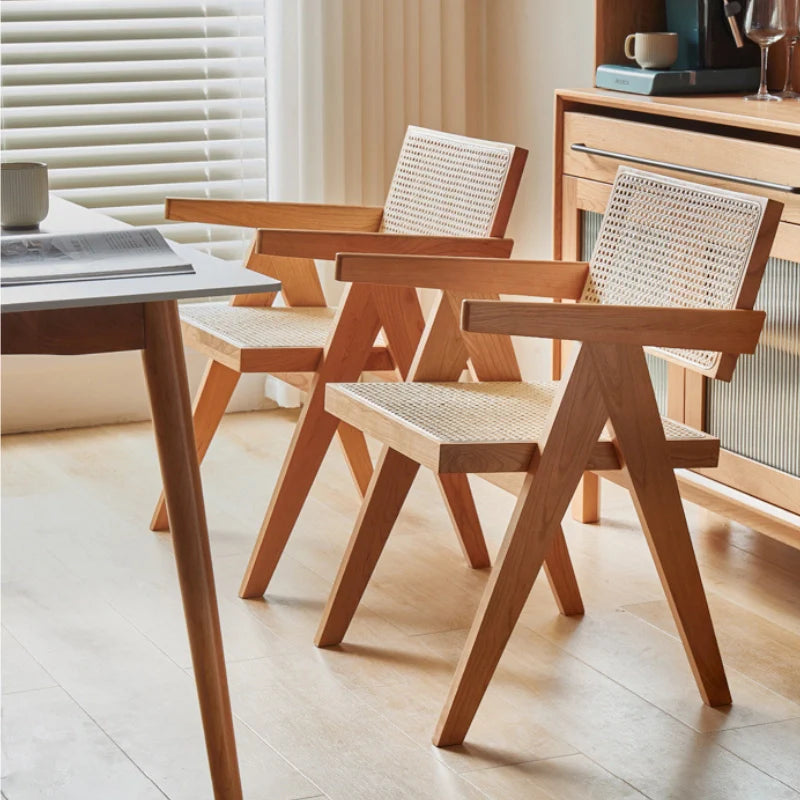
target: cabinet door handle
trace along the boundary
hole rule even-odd
[[[654,167],[673,170],[704,177],[739,183],[755,187],[794,194],[800,194],[800,186],[794,186],[724,173],[662,161],[591,147],[583,143],[574,143],[570,146],[573,151]]]

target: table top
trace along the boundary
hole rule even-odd
[[[2,313],[123,304],[249,293],[272,292],[280,290],[280,283],[271,278],[200,252],[188,246],[170,243],[173,248],[193,265],[196,273],[192,274],[65,282],[2,287]],[[42,233],[81,232],[110,230],[128,227],[123,223],[50,194],[50,213],[40,226]]]
[[[715,95],[647,96],[603,89],[558,89],[556,94],[564,100],[617,109],[737,127],[754,131],[800,137],[800,102],[786,101],[779,103],[756,103],[744,101],[741,95],[720,94]]]

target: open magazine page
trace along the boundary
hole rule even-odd
[[[156,228],[132,228],[114,231],[68,234],[34,234],[3,236],[1,242],[0,285],[17,285],[66,281],[193,273],[193,267],[173,251]]]

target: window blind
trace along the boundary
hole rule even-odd
[[[51,189],[58,195],[135,225],[159,225],[171,239],[196,245],[222,258],[241,258],[247,234],[228,227],[164,222],[164,198],[168,196],[263,199],[266,194],[265,58],[264,0],[4,0],[0,1],[3,85],[1,91],[4,160],[41,160],[49,165]]]

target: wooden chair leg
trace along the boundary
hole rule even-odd
[[[220,627],[199,468],[193,436],[184,356],[176,302],[145,303],[145,346],[143,358],[161,469],[173,528],[172,540],[184,609],[215,800],[241,800],[242,795]]]
[[[469,565],[474,569],[489,567],[491,563],[484,536],[467,475],[458,473],[438,474],[437,480],[452,522],[457,534],[462,551]]]
[[[355,283],[347,288],[341,302],[331,339],[328,343],[318,372],[314,377],[263,522],[240,588],[240,596],[244,598],[261,597],[265,592],[339,423],[337,419],[324,410],[325,389],[329,380],[352,381],[360,375],[380,326],[368,285]]]
[[[419,468],[419,463],[386,446],[377,463],[373,477],[361,508],[315,638],[316,646],[323,647],[339,644],[343,639]]]
[[[584,606],[562,528],[560,525],[554,535],[544,563],[545,574],[560,611],[564,616],[575,616],[584,614]]]
[[[372,463],[364,434],[356,428],[340,421],[337,432],[348,467],[359,494],[363,497],[372,475]],[[287,373],[270,373],[275,377],[295,387],[305,394],[309,391],[315,374],[299,373]]]
[[[338,426],[339,420],[326,413],[324,407],[325,382],[318,377],[309,393],[294,432],[293,438],[271,498],[270,504],[261,527],[242,582],[239,593],[241,598],[255,598],[263,595],[270,581]]]
[[[518,508],[504,540],[503,548],[493,569],[458,665],[444,709],[440,717],[433,739],[435,746],[446,746],[462,743],[531,590],[555,531],[555,527],[531,529],[520,512],[530,498],[527,494],[518,501]]]
[[[208,364],[196,396],[193,412],[193,423],[195,444],[197,452],[198,461],[202,462],[212,439],[217,429],[240,377],[240,373],[212,359]],[[164,531],[168,529],[169,523],[163,490],[155,507],[150,526],[152,531]]]
[[[600,479],[595,473],[587,472],[583,476],[573,499],[571,510],[573,519],[582,523],[597,523],[600,518]]]
[[[596,442],[607,419],[588,354],[581,348],[576,354],[568,381],[562,386],[554,404],[555,412],[550,421],[540,457],[526,477],[502,545],[457,667],[448,697],[436,728],[433,740],[437,746],[460,744],[464,739],[544,560],[548,554],[592,448]]]
[[[664,474],[664,482],[656,491],[629,467],[631,481],[634,488],[631,494],[677,628],[680,635],[697,685],[704,702],[711,707],[726,706],[732,702],[729,688],[682,504],[674,472],[668,467],[669,474]]]
[[[362,498],[365,496],[373,473],[373,468],[365,437],[362,431],[344,422],[340,421],[337,429],[337,433],[352,477]]]
[[[598,365],[598,374],[614,433],[626,465],[633,499],[651,552],[702,698],[710,706],[730,705],[731,697],[674,472],[669,461],[664,433],[642,348],[592,344],[592,350]]]
[[[463,552],[471,568],[488,568],[491,563],[477,511],[466,474],[440,474],[438,481]],[[562,530],[559,527],[544,563],[545,573],[561,613],[567,616],[580,615],[585,612],[577,581]]]

